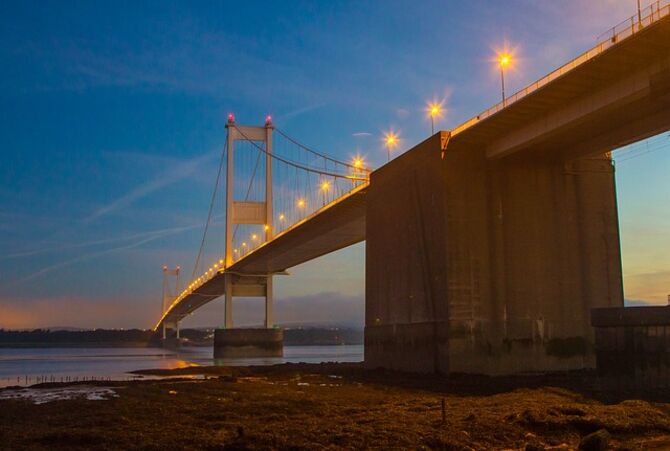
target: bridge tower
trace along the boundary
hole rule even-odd
[[[226,193],[225,268],[231,267],[233,260],[233,237],[235,224],[248,224],[263,225],[266,242],[272,239],[273,224],[272,165],[272,133],[274,128],[270,116],[266,117],[265,126],[244,126],[236,124],[234,116],[230,114],[226,125],[227,133],[227,164]],[[240,140],[262,142],[264,146],[265,158],[265,199],[261,201],[241,201],[235,200],[234,191],[234,155],[235,143]],[[265,297],[265,318],[264,325],[266,329],[272,328],[273,322],[272,301],[272,275],[256,275],[249,277],[227,273],[225,283],[225,329],[233,329],[233,296]]]
[[[179,276],[181,268],[177,266],[173,269],[169,269],[168,265],[164,265],[163,268],[162,304],[162,314],[164,314],[168,307],[170,302],[179,292]],[[162,338],[166,340],[166,329],[167,325],[163,321],[162,328]],[[174,292],[171,288],[170,278],[175,277]],[[177,338],[179,338],[179,322],[175,323]]]

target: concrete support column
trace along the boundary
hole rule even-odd
[[[162,327],[162,339],[165,340],[166,338],[166,326],[165,322],[163,322]]]
[[[233,286],[232,277],[230,274],[226,274],[224,284],[225,282],[225,291],[224,295],[225,301],[225,320],[224,325],[225,329],[233,329],[233,314],[232,310],[233,306]]]
[[[176,323],[176,338],[179,339],[180,337],[180,323],[178,320]]]
[[[271,275],[267,277],[266,293],[265,302],[265,328],[273,328],[273,276]]]
[[[234,199],[233,194],[234,190],[233,179],[233,167],[234,141],[233,134],[231,130],[232,124],[229,124],[225,127],[228,129],[227,144],[227,160],[226,189],[226,225],[225,238],[226,242],[225,249],[225,267],[229,267],[233,262],[233,226],[234,204]]]

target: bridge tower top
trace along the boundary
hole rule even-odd
[[[162,301],[162,308],[161,313],[164,314],[168,305],[177,293],[179,293],[179,275],[181,270],[180,266],[176,266],[174,269],[170,269],[166,264],[162,267],[163,273]],[[170,277],[175,277],[175,283],[174,290],[171,289]]]

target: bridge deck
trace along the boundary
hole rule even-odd
[[[157,326],[163,321],[171,322],[178,321],[203,305],[224,294],[224,272],[250,276],[279,273],[305,262],[365,240],[365,204],[367,185],[362,185],[343,197],[319,210],[276,236],[270,241],[261,245],[237,261],[224,271],[220,271],[193,292],[171,305]]]

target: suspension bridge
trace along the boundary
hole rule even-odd
[[[269,116],[263,126],[238,125],[231,113],[226,124],[228,135],[222,152],[212,200],[201,245],[190,282],[168,305],[164,305],[164,313],[156,328],[161,328],[165,338],[167,328],[179,329],[179,322],[196,309],[221,296],[225,297],[225,329],[233,329],[233,297],[265,297],[265,328],[272,328],[272,275],[283,274],[291,267],[364,240],[365,236],[365,190],[368,184],[370,171],[361,157],[355,156],[348,162],[338,160],[304,145],[274,126]],[[203,250],[221,180],[225,173],[225,239],[221,256],[204,269]]]
[[[239,126],[231,116],[216,185],[226,173],[225,247],[218,261],[193,276],[187,287],[172,300],[155,329],[176,328],[184,317],[218,296],[225,296],[225,330],[232,330],[233,297],[265,297],[265,328],[272,327],[272,278],[288,268],[361,241],[366,240],[366,297],[365,362],[370,366],[415,371],[501,373],[594,367],[594,333],[589,321],[592,307],[623,307],[620,245],[611,150],[670,130],[670,3],[658,1],[604,35],[593,48],[449,132],[442,130],[372,173],[360,159],[342,162],[309,148],[274,127],[269,119],[262,127]]]

